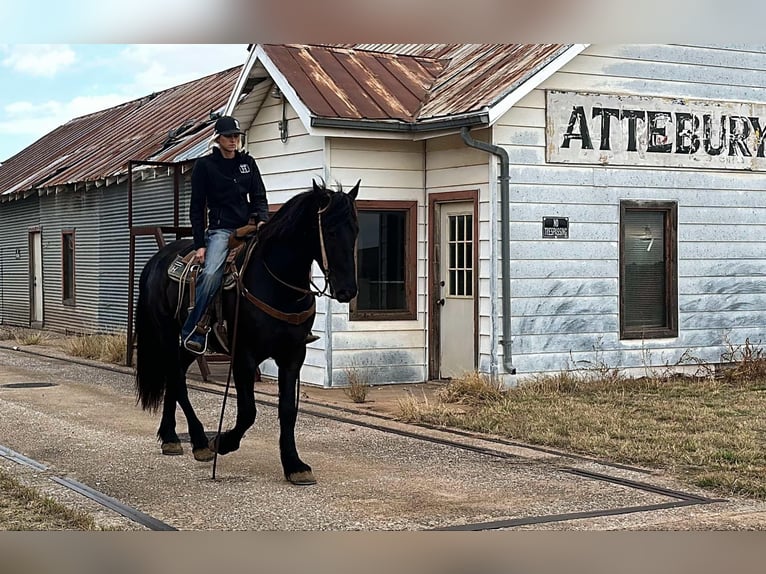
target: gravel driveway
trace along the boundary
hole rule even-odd
[[[367,531],[486,527],[547,530],[611,530],[766,529],[766,504],[743,499],[663,508],[675,500],[661,489],[680,490],[692,496],[709,497],[710,493],[684,487],[661,475],[620,469],[584,460],[424,429],[367,415],[364,405],[336,420],[325,417],[339,412],[321,404],[324,390],[310,388],[298,419],[296,437],[301,457],[313,467],[319,484],[311,487],[296,487],[283,480],[278,451],[278,424],[271,383],[260,384],[258,419],[237,452],[218,458],[216,480],[211,479],[212,463],[195,462],[188,447],[183,456],[162,456],[155,438],[160,415],[143,412],[135,403],[132,376],[127,369],[108,370],[51,356],[0,346],[0,445],[45,465],[47,470],[37,470],[0,456],[0,466],[61,502],[93,514],[100,525],[142,531],[144,527],[51,480],[50,476],[69,477],[180,530]],[[221,406],[221,396],[192,390],[190,397],[209,432],[216,428]],[[225,427],[233,423],[235,401],[228,402]],[[634,487],[632,481],[657,486],[657,491]],[[617,481],[597,480],[592,473],[614,477]],[[53,386],[16,386],[20,383],[49,383]],[[179,431],[185,431],[183,416],[179,415]]]

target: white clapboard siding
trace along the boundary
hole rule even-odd
[[[639,368],[672,364],[687,350],[703,361],[719,362],[726,338],[735,343],[766,340],[766,191],[766,173],[704,169],[546,164],[545,90],[650,96],[737,102],[763,102],[766,82],[766,54],[761,50],[743,50],[726,47],[594,45],[565,65],[504,115],[493,129],[493,141],[507,149],[511,159],[511,329],[513,362],[520,375],[572,367],[572,362],[603,361],[606,365]],[[619,341],[619,206],[621,200],[677,201],[678,205],[679,334],[678,338]],[[543,216],[569,217],[569,240],[542,240],[541,229]]]
[[[247,149],[256,161],[263,178],[268,200],[271,205],[283,204],[295,195],[310,188],[314,179],[325,178],[325,140],[321,137],[310,136],[289,103],[285,111],[288,122],[288,137],[285,143],[280,140],[278,123],[282,117],[282,106],[279,100],[267,97],[255,116],[247,132]],[[327,355],[325,349],[327,344],[325,299],[317,299],[317,312],[313,327],[314,333],[320,336],[320,340],[308,347],[307,354],[299,379],[310,384],[324,386],[328,384],[326,374]],[[271,359],[260,365],[265,377],[277,378],[277,367]],[[322,276],[318,266],[314,265],[312,274],[316,283],[322,286]]]
[[[489,179],[491,172],[490,165],[494,159],[490,154],[467,146],[460,136],[453,135],[428,141],[426,156],[426,189],[428,193],[441,193],[461,191],[478,191],[478,244],[479,259],[476,263],[476,268],[479,272],[477,294],[478,302],[478,368],[490,371],[489,365],[497,360],[494,350],[497,345],[497,333],[494,325],[496,313],[492,309],[493,303],[490,296],[489,278],[491,273],[493,246],[491,224],[492,214],[496,213],[495,207],[491,204]],[[486,130],[476,130],[471,133],[472,138],[486,141],[488,134]],[[465,329],[464,337],[473,337],[472,329]],[[422,287],[427,294],[427,284]]]
[[[371,321],[349,319],[349,306],[332,302],[332,385],[346,385],[351,371],[374,384],[423,381],[426,377],[426,303],[424,294],[426,271],[426,245],[425,216],[427,207],[423,190],[423,143],[394,140],[352,140],[344,138],[328,139],[327,151],[329,174],[332,182],[339,181],[347,192],[360,179],[359,200],[397,201],[417,201],[417,275],[415,279],[417,287],[417,320]]]

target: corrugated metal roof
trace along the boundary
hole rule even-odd
[[[324,44],[320,45],[264,45],[263,49],[290,83],[302,101],[316,117],[347,119],[392,120],[415,122],[479,112],[493,106],[517,86],[566,49],[568,45],[554,44]]]
[[[40,189],[104,180],[126,174],[128,160],[174,161],[178,158],[191,159],[189,150],[205,149],[199,145],[213,135],[210,111],[220,111],[225,105],[241,70],[239,66],[98,112],[74,119],[47,134],[0,165],[0,196]]]
[[[263,45],[264,51],[279,69],[311,112],[318,117],[332,117],[337,118],[414,121],[429,89],[446,64],[436,59],[316,45]]]

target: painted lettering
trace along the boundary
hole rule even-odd
[[[747,118],[739,116],[729,116],[729,156],[740,155],[744,157],[751,157],[752,155],[747,145],[746,140],[750,134],[750,126],[747,122]]]
[[[713,156],[720,155],[724,148],[725,142],[725,117],[721,117],[720,122],[720,128],[718,131],[718,138],[717,145],[713,145],[713,123],[711,114],[703,114],[703,142],[706,153]]]
[[[619,118],[619,110],[615,108],[605,108],[593,107],[593,119],[601,115],[601,135],[600,150],[610,150],[610,135],[611,131],[610,126],[610,118]]]
[[[668,153],[672,152],[672,141],[667,132],[667,126],[673,122],[670,114],[666,112],[647,111],[648,123],[648,141],[647,152]]]
[[[547,146],[547,159],[552,162],[580,162],[604,165],[655,165],[673,167],[702,167],[720,169],[748,169],[766,172],[766,103],[744,102],[726,102],[618,94],[583,94],[549,91],[547,97],[548,126],[553,128],[558,146]]]
[[[562,148],[569,148],[571,139],[581,140],[581,149],[593,149],[583,106],[574,106],[570,117],[568,127],[562,143]],[[580,130],[575,133],[575,127]]]
[[[627,151],[637,151],[637,144],[636,135],[637,121],[646,122],[646,112],[642,110],[621,110],[621,119],[627,119],[628,131]]]
[[[766,139],[766,135],[760,126],[760,122],[758,117],[748,117],[757,143],[756,157],[763,158],[764,156],[764,144]]]
[[[676,134],[676,139],[675,152],[681,154],[693,154],[697,152],[700,146],[699,136],[697,134],[700,122],[698,117],[690,113],[680,112],[676,112],[675,116]]]

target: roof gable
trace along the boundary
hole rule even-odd
[[[278,45],[259,45],[261,57],[277,83],[287,95],[296,98],[290,102],[306,114],[299,114],[308,127],[339,127],[399,131],[415,131],[441,128],[465,121],[466,125],[490,124],[504,111],[519,99],[512,95],[526,93],[583,49],[585,45],[541,44],[380,44]]]
[[[431,58],[312,45],[263,45],[263,50],[291,85],[309,111],[316,117],[358,119],[414,121],[431,86],[447,63]]]

